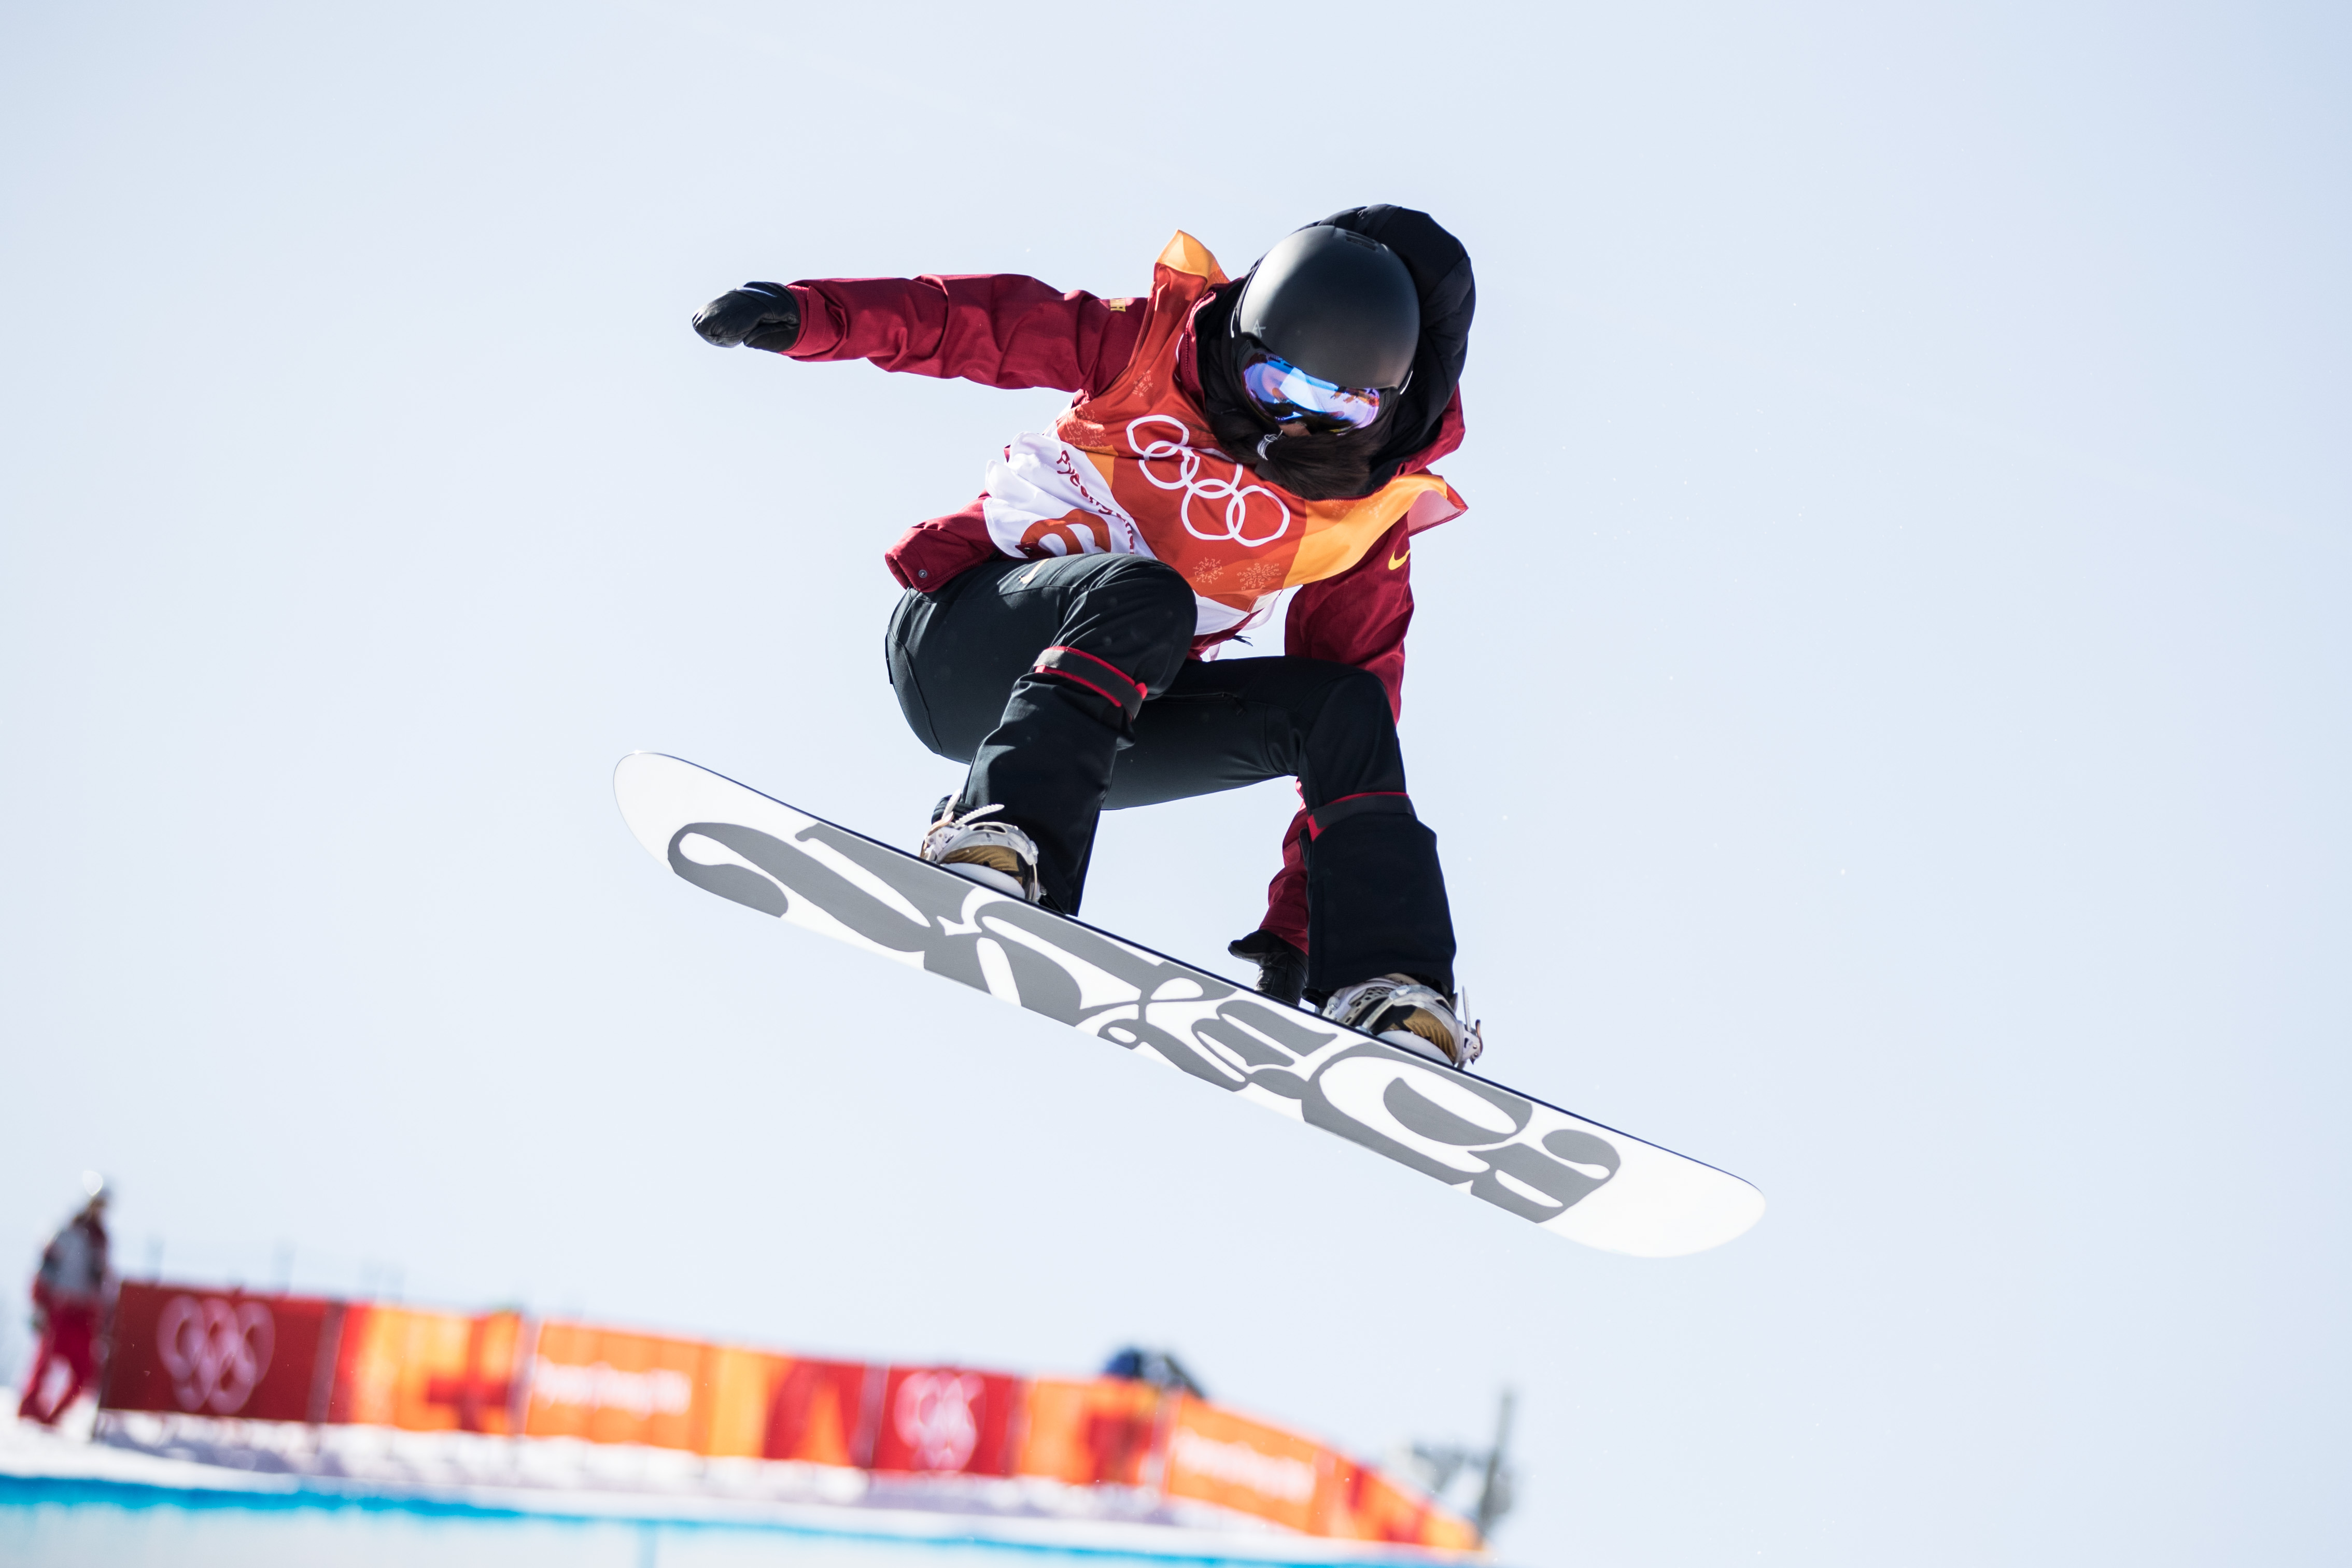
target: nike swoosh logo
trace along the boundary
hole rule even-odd
[[[1393,570],[1402,567],[1410,557],[1412,552],[1410,547],[1402,554],[1392,556],[1389,561],[1389,568]]]

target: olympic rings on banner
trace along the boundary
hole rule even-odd
[[[1282,538],[1290,528],[1293,515],[1274,491],[1258,485],[1240,485],[1243,468],[1236,461],[1232,478],[1201,477],[1202,455],[1183,438],[1189,433],[1181,421],[1167,415],[1146,415],[1130,422],[1125,433],[1143,476],[1157,488],[1183,492],[1179,521],[1192,537],[1209,542],[1234,542],[1246,549],[1258,549]],[[1252,538],[1249,529],[1249,497],[1263,496],[1274,504],[1280,519],[1276,530],[1261,538]],[[1205,503],[1224,502],[1223,532],[1213,532],[1192,524],[1189,508],[1196,497]],[[1151,423],[1173,426],[1179,438],[1139,440],[1138,430]],[[1151,467],[1154,461],[1177,460],[1178,471],[1174,478],[1164,478]]]
[[[898,1436],[908,1447],[917,1469],[931,1471],[960,1471],[970,1462],[978,1444],[979,1422],[972,1406],[984,1394],[985,1383],[976,1375],[949,1372],[917,1372],[907,1375],[898,1393],[894,1415]]]
[[[164,1304],[156,1330],[159,1357],[172,1378],[174,1395],[184,1409],[230,1416],[243,1407],[268,1370],[274,1348],[274,1324],[268,1308],[253,1301],[235,1304],[220,1298],[180,1295]]]

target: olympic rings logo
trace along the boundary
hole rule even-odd
[[[158,1354],[172,1380],[175,1396],[184,1409],[231,1416],[243,1407],[268,1369],[274,1348],[274,1323],[268,1309],[257,1302],[232,1303],[220,1298],[173,1297],[163,1309],[157,1326]]]
[[[1237,543],[1244,549],[1258,549],[1282,538],[1291,527],[1292,514],[1276,493],[1260,485],[1241,485],[1242,465],[1234,462],[1233,478],[1201,477],[1202,456],[1183,439],[1188,431],[1181,421],[1167,415],[1146,415],[1130,422],[1125,432],[1144,478],[1160,489],[1184,492],[1178,517],[1188,533],[1204,541]],[[1249,497],[1261,495],[1273,503],[1280,521],[1272,533],[1255,538],[1249,533]],[[1224,502],[1223,532],[1209,531],[1193,524],[1188,513],[1195,498],[1206,503]],[[1138,430],[1152,423],[1174,427],[1178,439],[1139,440]],[[1178,469],[1173,478],[1163,478],[1151,464],[1175,458]]]
[[[908,1446],[918,1470],[961,1471],[975,1453],[979,1434],[973,1404],[982,1396],[985,1385],[978,1375],[948,1372],[917,1372],[907,1376],[898,1389],[894,1415],[898,1437]]]

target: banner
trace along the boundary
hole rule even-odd
[[[342,1304],[326,1300],[125,1282],[115,1301],[103,1408],[281,1421],[322,1421],[332,1380],[335,1333],[344,1315]]]
[[[1013,1473],[1013,1429],[1021,1408],[1022,1382],[1010,1376],[950,1368],[888,1368],[882,1390],[881,1416],[869,1468],[883,1470],[1002,1476]]]
[[[714,1346],[709,1367],[708,1403],[701,1453],[713,1458],[764,1458],[773,1391],[795,1363],[788,1356],[735,1346]]]
[[[1313,1440],[1236,1415],[1189,1396],[1181,1396],[1167,1445],[1161,1489],[1169,1495],[1214,1503],[1307,1531],[1317,1522],[1317,1503],[1328,1459],[1337,1458]]]
[[[871,1460],[885,1371],[861,1364],[803,1359],[792,1361],[773,1385],[761,1453],[764,1458],[828,1465],[862,1467]]]
[[[1312,1535],[1473,1551],[1481,1545],[1475,1528],[1409,1488],[1307,1437],[1191,1397],[1123,1379],[1031,1379],[959,1367],[890,1366],[807,1358],[565,1321],[533,1322],[512,1312],[466,1315],[395,1305],[129,1282],[116,1302],[103,1409],[556,1438],[910,1474],[1036,1478],[1075,1487],[1113,1485],[1218,1506]]]
[[[515,1430],[516,1376],[524,1321],[515,1312],[467,1315],[376,1303],[355,1303],[348,1308],[327,1419],[334,1422],[385,1426],[415,1431],[460,1430],[509,1436]]]
[[[697,1342],[620,1332],[572,1322],[548,1322],[541,1327],[529,1367],[526,1436],[575,1437],[601,1443],[628,1443],[700,1452],[714,1399],[719,1347]]]
[[[1051,1479],[1076,1486],[1108,1484],[1135,1487],[1144,1484],[1146,1466],[1157,1445],[1164,1396],[1151,1385],[1123,1379],[1102,1378],[1087,1382],[1041,1379],[1030,1383],[1024,1434],[1016,1467],[1018,1474]]]
[[[1475,1528],[1468,1521],[1444,1511],[1419,1493],[1400,1486],[1378,1470],[1336,1456],[1325,1505],[1316,1533],[1354,1540],[1412,1544],[1463,1552],[1477,1551],[1484,1545]]]

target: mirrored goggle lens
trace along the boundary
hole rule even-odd
[[[1242,377],[1245,392],[1270,417],[1286,423],[1298,420],[1353,428],[1368,427],[1379,415],[1381,394],[1377,389],[1349,389],[1311,376],[1278,358],[1265,355],[1244,367]]]

